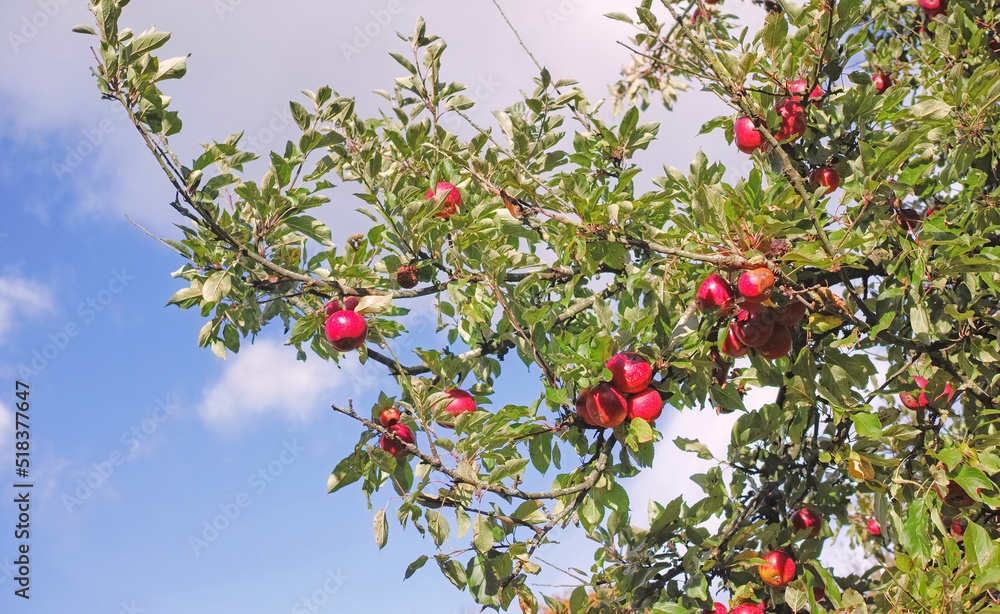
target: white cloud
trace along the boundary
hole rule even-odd
[[[344,356],[339,367],[331,362],[325,362],[312,354],[306,362],[296,361],[296,350],[272,340],[258,340],[254,345],[243,348],[237,356],[227,359],[223,375],[204,392],[198,411],[203,421],[211,428],[235,432],[269,417],[278,417],[296,423],[304,423],[325,412],[331,412],[330,404],[350,395],[359,395],[376,383],[381,374],[372,362],[362,367],[355,356]]]
[[[5,336],[15,325],[19,318],[29,318],[54,312],[54,303],[51,291],[44,285],[15,276],[0,277],[0,342],[3,342]]]

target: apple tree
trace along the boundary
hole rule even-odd
[[[1000,7],[976,0],[752,0],[767,11],[764,26],[754,33],[725,9],[737,0],[641,1],[632,13],[606,16],[633,26],[633,61],[611,87],[613,115],[574,84],[541,67],[519,103],[494,111],[495,125],[479,126],[467,114],[477,103],[446,71],[446,45],[421,19],[399,50],[379,114],[363,116],[352,98],[323,85],[289,104],[299,133],[264,160],[266,172],[253,178],[243,168],[258,156],[241,148],[241,133],[206,144],[200,157],[184,162],[170,148],[183,126],[164,89],[187,72],[185,57],[159,58],[169,33],[119,28],[124,0],[92,0],[96,24],[75,29],[94,37],[95,75],[101,95],[124,108],[173,189],[183,236],[162,239],[184,264],[172,275],[185,283],[168,303],[200,312],[206,322],[196,342],[224,358],[269,323],[277,324],[302,360],[374,360],[396,381],[371,408],[331,398],[336,417],[359,434],[347,458],[330,460],[329,490],[357,502],[386,490],[390,504],[373,512],[375,537],[382,548],[393,525],[428,536],[427,551],[405,573],[429,563],[486,608],[574,612],[691,612],[715,608],[742,614],[765,611],[970,612],[997,608],[1000,581],[998,416],[1000,341]],[[724,459],[693,439],[673,443],[715,464],[693,480],[704,490],[702,499],[649,502],[648,518],[634,519],[623,481],[649,469],[663,422],[674,413],[705,410],[706,425],[720,413],[739,412]],[[702,127],[725,134],[747,163],[739,174],[699,153],[688,168],[643,169],[633,159],[660,136],[660,125],[643,120],[649,105],[671,105],[691,86],[710,91],[732,109]],[[568,524],[580,526],[596,547],[587,576],[564,603],[532,586],[537,550]],[[344,205],[347,189],[357,194],[370,227],[339,245],[315,212]],[[408,335],[413,305],[433,305],[438,327],[427,345],[397,356],[390,341]],[[525,363],[538,385],[520,387],[516,403],[488,408],[496,379],[513,360]],[[834,537],[869,557],[865,573],[839,576],[820,556]],[[467,139],[444,127],[446,116],[462,118]],[[755,388],[771,388],[774,402],[750,403]]]

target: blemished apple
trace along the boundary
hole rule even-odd
[[[965,491],[963,487],[953,480],[950,480],[944,492],[942,492],[941,487],[937,488],[938,495],[945,504],[955,508],[964,508],[969,507],[975,504],[975,500]]]
[[[415,266],[409,265],[401,265],[396,272],[396,279],[399,286],[408,289],[415,287],[418,282],[418,272]]]
[[[736,321],[730,322],[725,336],[721,344],[720,349],[721,353],[732,358],[739,358],[745,356],[749,353],[751,348],[747,346],[740,340],[736,331]]]
[[[325,333],[332,346],[339,351],[345,352],[357,349],[365,343],[368,331],[368,325],[364,317],[351,310],[340,310],[329,316],[325,324]]]
[[[382,410],[379,415],[379,422],[383,427],[387,428],[393,424],[398,423],[402,415],[396,407],[391,407]]]
[[[807,81],[803,79],[798,79],[791,82],[788,87],[789,93],[795,96],[801,101],[808,87]],[[824,93],[821,87],[817,84],[809,94],[808,101],[817,107],[821,106],[822,100]]]
[[[627,419],[641,418],[649,423],[653,422],[662,414],[663,401],[658,391],[650,387],[639,392],[629,395],[627,401]]]
[[[770,360],[776,360],[788,355],[792,346],[792,339],[790,331],[788,327],[781,325],[773,325],[772,333],[767,341],[762,345],[756,348],[759,355]]]
[[[876,519],[870,519],[867,524],[867,529],[870,534],[875,535],[881,535],[880,526]]]
[[[824,166],[813,169],[809,177],[810,188],[814,190],[825,187],[824,195],[830,194],[838,188],[840,184],[840,175],[834,167]]]
[[[771,586],[778,588],[784,587],[794,579],[796,574],[796,568],[795,561],[785,552],[780,550],[769,553],[762,558],[768,563],[758,565],[758,571],[762,581]]]
[[[761,604],[749,602],[747,603],[741,603],[733,608],[730,614],[764,614],[764,610]]]
[[[696,295],[696,307],[703,313],[719,308],[724,312],[730,310],[734,305],[734,292],[730,283],[720,275],[713,273],[701,284]]]
[[[793,513],[791,517],[792,524],[796,532],[806,531],[808,528],[810,537],[815,537],[820,534],[822,526],[822,521],[818,514],[811,508],[802,508]]]
[[[634,393],[644,390],[649,384],[652,378],[652,367],[646,358],[636,352],[622,352],[615,355],[607,362],[606,367],[612,373],[611,386],[621,393]]]
[[[453,389],[445,391],[449,399],[444,407],[444,411],[457,418],[461,413],[473,412],[477,410],[477,406],[474,397],[466,391],[458,389]],[[437,421],[441,426],[453,428],[455,424],[442,421]]]
[[[757,150],[766,148],[766,143],[763,135],[757,128],[753,120],[746,116],[742,116],[735,121],[734,130],[735,141],[738,149],[744,153],[751,154]]]
[[[760,267],[744,272],[740,277],[737,284],[737,288],[744,300],[748,302],[759,303],[765,301],[770,297],[773,287],[775,279],[773,274],[767,267]]]
[[[462,203],[461,194],[457,187],[448,182],[438,182],[435,189],[428,189],[427,194],[427,199],[433,199],[438,194],[442,192],[447,192],[442,204],[442,209],[433,215],[445,219],[447,219],[458,213]]]
[[[409,453],[409,451],[404,443],[413,445],[415,442],[415,435],[410,427],[400,423],[396,423],[387,428],[388,432],[395,436],[395,438],[385,435],[381,435],[380,444],[381,449],[387,452],[397,459],[405,458]]]
[[[589,389],[585,399],[587,415],[593,420],[592,425],[604,428],[614,428],[623,422],[627,416],[627,402],[623,396],[607,382],[602,382]]]
[[[798,323],[804,318],[806,311],[806,305],[800,301],[795,300],[773,311],[774,319],[776,325],[793,326]]]
[[[337,300],[332,301],[326,305],[326,312],[328,316],[345,309],[347,310],[354,311],[358,306],[360,299],[356,296],[348,296],[343,301]]]
[[[774,330],[773,316],[770,310],[756,303],[745,303],[734,319],[736,339],[743,345],[753,348],[759,348],[765,345],[770,339]]]
[[[775,139],[781,142],[793,142],[804,135],[806,131],[806,126],[804,109],[800,103],[796,100],[788,99],[778,103],[775,109],[781,118],[781,122],[779,128],[774,134]]]
[[[893,85],[893,80],[890,74],[884,73],[880,73],[872,76],[872,82],[876,89],[876,94],[879,95],[883,94],[887,89]]]
[[[917,398],[912,393],[906,392],[899,394],[900,401],[906,407],[910,409],[918,409],[927,407],[933,405],[939,405],[943,404],[950,405],[954,397],[954,391],[949,383],[945,383],[944,392],[931,400],[928,400],[925,392],[921,392]],[[920,390],[925,390],[929,380],[919,376],[913,376],[913,381]],[[947,394],[946,400],[941,399]]]

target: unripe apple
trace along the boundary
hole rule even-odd
[[[400,421],[401,415],[398,409],[394,407],[390,407],[382,410],[379,415],[379,423],[386,428]]]
[[[733,608],[730,614],[764,614],[764,609],[760,604],[747,602],[740,604]]]
[[[729,326],[726,334],[720,347],[720,351],[727,356],[733,358],[737,358],[745,356],[749,353],[751,348],[747,346],[740,340],[736,330],[736,322],[732,321]]]
[[[791,517],[792,524],[796,532],[800,532],[808,529],[810,537],[815,537],[820,534],[822,526],[822,521],[818,514],[813,510],[809,508],[802,508],[793,513]]]
[[[798,323],[804,318],[806,311],[806,305],[799,301],[795,300],[773,311],[774,319],[776,325],[793,326]]]
[[[766,149],[766,143],[762,133],[756,127],[752,119],[746,116],[742,116],[735,121],[734,128],[735,141],[738,149],[745,153],[750,154],[759,149]]]
[[[407,289],[415,287],[418,282],[418,272],[415,266],[409,265],[401,265],[396,272],[396,279],[399,286]]]
[[[770,360],[776,360],[781,358],[787,356],[791,349],[792,343],[792,339],[790,331],[788,327],[781,325],[774,325],[770,336],[764,344],[756,348],[759,355]]]
[[[380,448],[398,459],[406,457],[409,453],[409,451],[402,441],[411,445],[415,443],[415,436],[411,428],[405,424],[397,423],[387,427],[388,432],[395,436],[398,440],[386,435],[382,435],[380,441]]]
[[[778,103],[775,109],[781,118],[781,122],[778,130],[774,133],[775,139],[781,142],[793,142],[804,135],[806,131],[806,125],[803,107],[796,100],[788,99]]]
[[[447,390],[446,393],[449,398],[446,405],[443,407],[444,411],[456,417],[463,413],[477,411],[477,406],[474,397],[466,391],[458,389]],[[443,427],[453,428],[455,424],[442,421],[437,422]]]
[[[621,393],[634,393],[644,390],[649,384],[652,378],[652,367],[645,357],[637,353],[631,352],[622,352],[610,358],[606,366],[612,374],[611,385]]]
[[[954,392],[949,383],[946,382],[943,393],[931,400],[928,400],[925,392],[921,392],[916,399],[913,394],[908,392],[900,393],[899,398],[903,405],[910,409],[918,409],[927,407],[933,405],[950,405],[954,397]],[[928,382],[925,378],[918,376],[913,376],[914,382],[920,390],[925,390]],[[942,402],[942,398],[947,394],[947,399]]]
[[[734,292],[730,283],[724,278],[714,273],[704,280],[699,288],[696,297],[696,306],[703,313],[719,308],[724,312],[729,311],[734,305]]]
[[[883,94],[893,83],[891,75],[884,73],[880,73],[872,76],[872,82],[876,89],[876,94],[879,95]]]
[[[590,389],[586,397],[586,405],[589,416],[594,420],[593,425],[604,428],[614,428],[623,422],[627,415],[627,402],[623,396],[606,382],[601,382]]]
[[[763,558],[768,563],[758,565],[758,572],[763,582],[771,586],[778,588],[782,588],[794,579],[796,574],[796,567],[795,562],[788,554],[783,551],[775,551],[769,553]]]
[[[354,350],[362,346],[365,342],[368,330],[368,326],[364,317],[351,310],[339,310],[329,317],[325,324],[325,332],[328,339],[335,349],[342,352]]]
[[[637,393],[629,395],[627,402],[627,417],[630,419],[637,418],[641,418],[647,422],[652,423],[661,415],[663,404],[662,399],[658,391],[648,386],[647,388]]]
[[[351,295],[345,298],[342,303],[340,300],[336,300],[332,301],[326,305],[326,312],[328,316],[345,309],[347,310],[354,311],[358,305],[360,300],[359,297]]]
[[[950,480],[944,492],[938,486],[937,491],[938,495],[945,504],[955,508],[964,508],[969,507],[975,504],[975,500],[965,491],[963,487],[953,480]]]
[[[870,519],[867,524],[867,529],[870,534],[875,535],[881,535],[880,527],[876,519]]]
[[[924,11],[928,18],[933,18],[940,14],[946,12],[948,4],[948,0],[919,0],[919,5],[923,11]]]
[[[814,168],[809,177],[809,181],[811,189],[815,190],[821,187],[826,187],[824,194],[829,194],[836,190],[840,184],[840,178],[839,174],[835,168],[827,166]]]
[[[436,189],[428,189],[427,194],[427,200],[435,198],[436,194],[446,191],[447,193],[442,204],[442,209],[433,216],[447,219],[458,213],[462,203],[461,195],[457,187],[448,182],[440,182],[436,185]]]
[[[756,303],[744,303],[743,308],[737,314],[734,320],[736,338],[741,344],[754,348],[759,348],[767,344],[774,331],[773,316],[770,310]]]
[[[758,303],[765,301],[769,298],[775,281],[773,273],[767,267],[760,267],[755,269],[744,272],[741,276],[738,281],[737,287],[744,300],[749,302]]]

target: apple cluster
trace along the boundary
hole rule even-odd
[[[703,314],[719,308],[724,315],[735,314],[730,321],[720,347],[722,353],[732,358],[745,357],[752,349],[759,355],[771,360],[782,358],[790,352],[792,344],[791,327],[799,323],[805,315],[806,306],[801,302],[793,301],[781,307],[774,307],[763,304],[771,299],[774,283],[774,275],[767,267],[759,267],[744,272],[739,278],[736,291],[726,279],[717,274],[711,274],[700,286],[696,296],[696,305]],[[737,290],[740,299],[737,303]]]
[[[380,448],[398,459],[404,458],[410,453],[405,444],[415,445],[415,435],[410,427],[400,422],[401,415],[398,409],[393,406],[382,410],[379,415],[379,422],[388,431],[389,435],[382,434],[379,442]]]
[[[610,359],[605,365],[612,375],[611,381],[602,382],[581,391],[576,400],[576,412],[587,425],[602,428],[615,428],[627,419],[641,418],[650,423],[654,422],[662,412],[663,401],[658,391],[650,386],[653,374],[652,366],[644,356],[634,352],[621,352]]]

